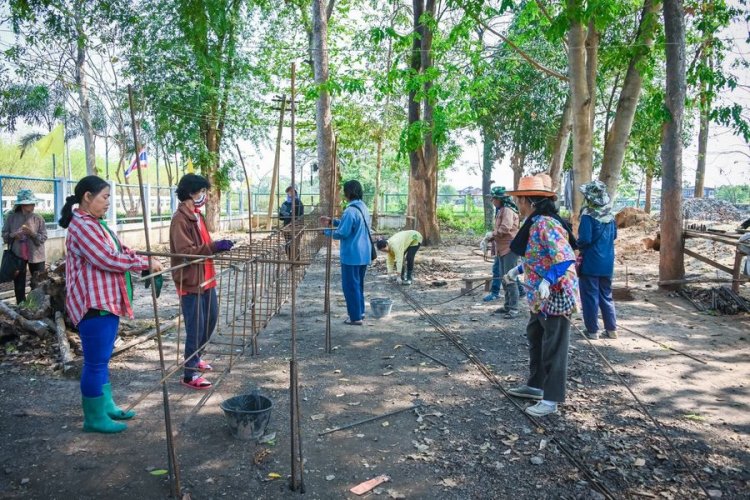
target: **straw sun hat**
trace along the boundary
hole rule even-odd
[[[525,197],[523,196],[556,197],[556,193],[551,188],[551,178],[547,175],[537,175],[531,176],[522,177],[519,182],[518,187],[516,190],[506,192],[507,195],[518,196]],[[544,181],[549,180],[549,182]]]

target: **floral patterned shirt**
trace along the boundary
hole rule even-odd
[[[550,288],[551,293],[549,298],[542,302],[537,292],[540,282],[545,278],[552,267],[558,264],[575,261],[575,255],[568,241],[567,230],[554,218],[537,215],[531,226],[529,240],[522,264],[527,288],[527,297],[531,313],[540,313],[551,316],[569,315],[579,309],[580,303],[578,288],[578,281],[574,266],[570,265],[565,272]]]

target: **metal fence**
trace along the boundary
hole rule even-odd
[[[56,208],[56,200],[59,196],[61,189],[61,185],[63,181],[43,178],[11,176],[0,176],[0,198],[2,201],[2,213],[5,214],[13,209],[17,198],[18,191],[25,188],[33,191],[35,196],[42,201],[36,205],[35,212],[42,216],[47,223],[53,223],[55,219],[55,215],[60,212]]]
[[[54,179],[1,175],[0,180],[0,191],[3,215],[12,209],[19,189],[30,188],[42,202],[37,204],[36,212],[44,217],[50,229],[55,228],[57,219],[66,197],[73,192],[77,181],[65,179]],[[143,220],[139,185],[111,182],[113,197],[108,218],[112,222],[119,224],[137,223]],[[252,192],[249,201],[247,190],[241,189],[222,193],[221,208],[221,216],[231,219],[247,217],[248,210],[260,216],[267,215],[271,194],[267,192]],[[147,208],[151,221],[169,220],[178,204],[174,187],[146,185],[144,190],[149,201]],[[457,214],[468,214],[482,211],[482,195],[438,195],[438,207],[447,208]],[[382,215],[402,215],[406,213],[408,198],[407,193],[383,193],[378,200],[378,212]],[[319,193],[302,193],[300,197],[306,208],[318,205],[320,201]],[[273,194],[274,204],[271,217],[276,217],[280,206],[286,198],[285,192]],[[374,197],[373,193],[365,193],[364,198],[365,203],[372,208]]]

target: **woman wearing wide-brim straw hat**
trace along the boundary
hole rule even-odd
[[[558,403],[564,402],[567,370],[570,322],[569,316],[578,309],[579,299],[577,278],[574,267],[575,257],[575,240],[570,227],[559,215],[554,202],[556,195],[540,176],[521,177],[517,190],[506,192],[515,197],[521,214],[525,221],[510,245],[511,250],[522,258],[522,264],[509,271],[503,279],[507,282],[514,282],[520,274],[524,274],[530,311],[530,317],[526,331],[529,344],[530,364],[530,375],[526,384],[509,390],[511,395],[539,401],[525,410],[528,414],[539,417],[557,412]]]
[[[3,242],[9,246],[5,251],[10,251],[25,262],[13,280],[16,302],[20,303],[26,300],[25,288],[26,286],[27,266],[32,276],[35,272],[44,271],[46,258],[44,245],[47,238],[46,228],[44,219],[34,212],[35,205],[43,200],[36,198],[31,189],[22,189],[18,192],[13,211],[9,213],[3,225],[2,232]]]

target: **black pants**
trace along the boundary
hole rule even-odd
[[[544,390],[544,399],[548,401],[563,402],[565,398],[567,371],[570,322],[565,316],[549,316],[545,318],[538,314],[531,314],[526,332],[529,344],[530,364],[530,374],[527,386]]]
[[[25,291],[27,274],[26,272],[27,264],[32,275],[36,272],[43,271],[45,268],[45,262],[37,263],[32,263],[25,261],[18,274],[13,281],[17,305],[26,300],[26,295]]]
[[[411,280],[414,266],[415,256],[421,245],[422,244],[418,244],[413,246],[408,247],[404,255],[405,264],[402,268],[401,275],[401,279]]]

